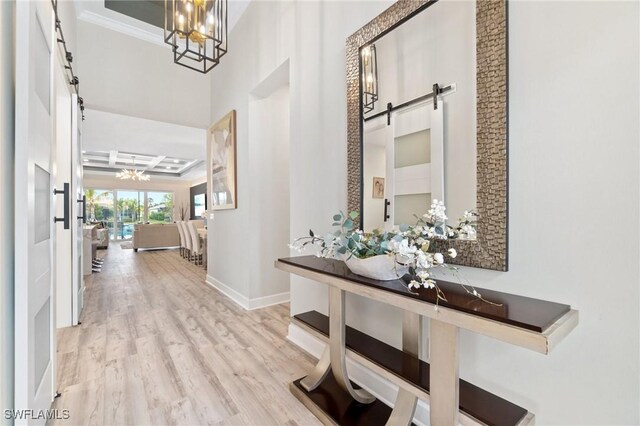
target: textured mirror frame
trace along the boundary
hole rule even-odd
[[[479,216],[477,227],[477,237],[475,241],[451,240],[440,243],[442,248],[455,248],[459,254],[453,264],[503,271],[508,269],[508,48],[507,0],[480,0],[476,2],[477,120],[477,209]],[[348,185],[348,210],[361,212],[362,202],[362,101],[360,91],[360,71],[359,50],[436,2],[437,0],[400,0],[348,38],[346,44],[347,89]]]

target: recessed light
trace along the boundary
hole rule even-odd
[[[178,162],[179,164],[179,160],[175,159],[172,161],[177,164]]]
[[[88,151],[84,150],[82,152],[83,154],[87,154],[85,153]]]
[[[167,170],[171,170],[173,168],[169,166],[166,167]]]
[[[85,158],[85,159],[82,161],[87,162],[90,160]]]

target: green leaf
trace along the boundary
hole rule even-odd
[[[401,224],[399,228],[401,232],[405,232],[408,231],[409,227],[409,226],[405,224]]]
[[[342,218],[343,217],[339,214],[335,214],[333,217],[333,220],[336,221],[336,222],[341,220]]]
[[[354,211],[351,211],[349,215],[351,219],[355,220],[358,216],[358,212]]]
[[[315,235],[314,233],[310,228],[309,233],[309,235],[312,237],[316,236]]]
[[[347,229],[352,229],[354,225],[354,223],[352,219],[348,219],[344,222],[343,226]]]
[[[331,225],[334,226],[341,226],[341,223],[339,222],[335,222]]]
[[[341,254],[345,254],[347,252],[347,248],[343,246],[341,247],[336,251]]]

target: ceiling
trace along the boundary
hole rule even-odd
[[[75,0],[76,10],[78,19],[135,37],[152,43],[170,48],[163,40],[164,12],[164,0]],[[228,0],[227,6],[228,14],[228,32],[230,33],[241,16],[245,11],[251,0]]]
[[[139,167],[143,169],[152,165],[152,173],[160,173],[164,176],[186,180],[198,179],[206,176],[205,162],[206,156],[206,130],[91,109],[87,109],[87,115],[91,117],[83,123],[82,132],[84,155],[86,171],[95,174],[108,174],[112,176],[124,166],[130,166],[134,154]]]
[[[155,175],[167,177],[181,177],[185,175],[192,169],[201,164],[203,160],[178,158],[161,155],[156,156],[145,154],[125,152],[114,150],[109,151],[83,151],[83,165],[85,171],[117,172],[123,169],[135,169],[143,171],[150,175]]]

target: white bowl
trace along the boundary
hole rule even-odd
[[[369,278],[383,281],[396,280],[408,273],[409,267],[397,263],[394,255],[379,255],[364,259],[361,259],[354,256],[349,257],[349,253],[341,255],[342,260],[346,263],[347,267],[355,274]]]

